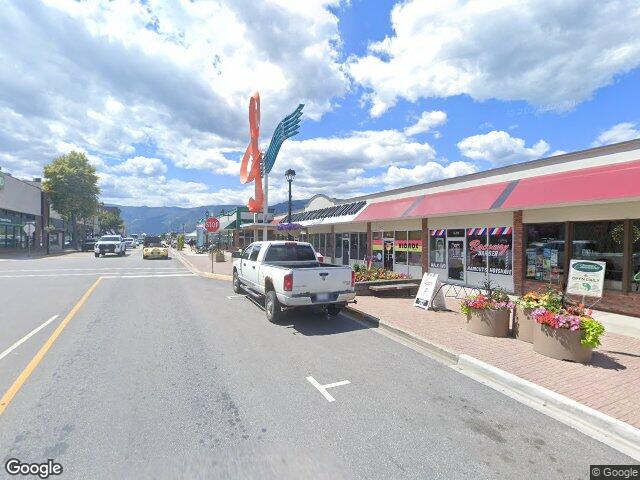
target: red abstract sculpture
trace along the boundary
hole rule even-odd
[[[240,180],[242,184],[255,181],[255,198],[250,198],[247,205],[250,212],[255,213],[262,212],[264,205],[264,193],[262,183],[262,175],[261,171],[262,161],[262,153],[259,149],[260,115],[260,97],[258,91],[250,97],[249,111],[250,141],[242,159],[240,171]],[[251,158],[251,167],[249,170],[249,161]]]

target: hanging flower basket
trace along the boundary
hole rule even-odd
[[[277,225],[277,231],[291,232],[292,233],[301,231],[303,227],[300,224],[296,223],[281,223]]]

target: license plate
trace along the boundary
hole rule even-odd
[[[322,301],[327,300],[330,298],[330,294],[326,293],[321,293],[323,294],[317,294],[316,297],[317,301]]]

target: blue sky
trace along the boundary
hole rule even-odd
[[[259,90],[262,102],[261,147],[266,148],[275,124],[301,102],[306,104],[300,135],[284,144],[272,177],[270,193],[273,202],[286,198],[283,170],[292,167],[298,171],[294,191],[299,199],[322,193],[344,198],[640,137],[640,8],[635,1],[588,2],[502,1],[352,1],[266,2],[161,0],[78,3],[73,1],[27,0],[8,4],[0,21],[0,56],[8,66],[0,74],[0,167],[19,176],[40,176],[44,163],[72,149],[85,151],[97,169],[104,201],[125,205],[194,205],[246,202],[253,188],[238,181],[239,160],[248,141],[247,109],[250,93]]]

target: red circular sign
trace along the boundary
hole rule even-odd
[[[208,217],[204,225],[206,230],[211,233],[217,232],[220,226],[219,221],[216,217],[215,217]]]

